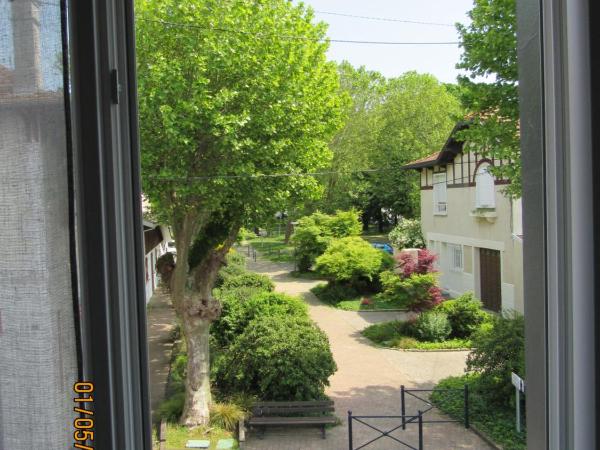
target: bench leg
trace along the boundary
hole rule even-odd
[[[264,439],[266,428],[265,426],[261,427],[260,428],[259,439]]]
[[[326,437],[326,429],[325,425],[322,425],[321,429],[322,433],[322,439],[325,439]]]

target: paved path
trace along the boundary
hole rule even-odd
[[[326,393],[335,401],[337,415],[342,421],[341,425],[328,430],[326,440],[321,440],[319,430],[307,428],[267,430],[265,438],[260,441],[252,432],[242,448],[249,450],[335,450],[348,449],[347,411],[352,410],[355,415],[400,415],[400,386],[430,388],[443,377],[462,374],[467,352],[406,352],[377,348],[360,335],[360,331],[370,324],[404,317],[404,313],[358,312],[343,311],[324,305],[309,291],[318,281],[297,279],[289,276],[290,266],[259,259],[255,262],[250,260],[248,269],[270,276],[276,284],[276,290],[293,295],[301,295],[309,305],[311,317],[328,335],[338,370],[330,380],[331,384]],[[491,449],[488,445],[475,434],[454,423],[424,425],[425,449]],[[364,425],[354,424],[355,448],[374,438],[378,435]],[[396,432],[392,435],[417,448],[417,425],[410,425],[405,432]],[[406,448],[388,438],[378,440],[364,450],[390,450]],[[407,414],[414,414],[424,406],[416,400],[407,402]],[[398,425],[398,421],[385,420],[371,423],[377,427],[391,429]],[[430,418],[441,418],[432,412]]]
[[[151,298],[147,310],[147,323],[149,366],[150,396],[151,408],[154,420],[154,414],[157,408],[164,398],[169,370],[172,351],[172,344],[171,333],[175,326],[176,322],[175,313],[170,302],[169,296],[159,287]]]

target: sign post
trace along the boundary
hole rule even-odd
[[[520,394],[525,392],[525,380],[520,377],[515,373],[511,373],[511,379],[512,383],[515,387],[516,397],[516,428],[517,432],[521,432],[521,414],[520,407],[521,403],[520,398]]]

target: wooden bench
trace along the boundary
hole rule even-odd
[[[246,423],[250,426],[258,428],[261,430],[260,438],[264,436],[266,427],[271,426],[320,426],[322,431],[322,438],[325,439],[325,427],[329,424],[334,424],[338,421],[335,416],[326,414],[334,412],[334,402],[330,400],[325,401],[304,401],[282,402],[260,402],[255,404],[252,409],[252,416]]]

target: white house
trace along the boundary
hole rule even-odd
[[[160,278],[156,268],[156,263],[159,257],[169,251],[168,245],[171,240],[171,236],[167,227],[155,224],[151,222],[144,220],[143,225],[144,225],[145,273],[145,289],[146,303],[148,303],[158,285]]]
[[[503,187],[509,184],[509,180],[497,178],[489,172],[491,167],[510,163],[510,161],[484,158],[476,149],[454,138],[456,133],[469,126],[463,122],[457,125],[441,151],[410,163],[402,168],[420,171],[421,201],[421,224],[427,247],[439,255],[440,285],[451,295],[455,296],[468,291],[474,291],[488,309],[495,311],[512,310],[523,312],[523,275],[521,201],[512,201],[502,193]]]

